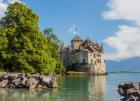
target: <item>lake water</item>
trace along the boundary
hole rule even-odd
[[[59,82],[59,88],[47,91],[43,90],[39,91],[31,90],[26,90],[20,89],[16,90],[12,89],[0,89],[0,101],[120,101],[120,97],[121,98],[117,92],[117,88],[118,84],[130,82],[134,81],[136,82],[140,81],[140,73],[110,73],[109,75],[105,76],[70,76],[60,77]]]

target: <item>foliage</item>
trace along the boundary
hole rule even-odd
[[[56,63],[55,73],[60,74],[64,74],[66,70],[65,69],[65,68],[61,62],[59,60],[57,64]]]
[[[36,14],[32,12],[33,11],[24,5],[24,4],[16,2],[14,4],[10,4],[5,14],[5,17],[2,18],[0,22],[0,68],[9,71],[33,73],[33,72],[46,73],[53,73],[57,70],[58,71],[62,71],[58,68],[62,69],[64,67],[61,65],[57,66],[59,62],[61,64],[59,56],[59,45],[54,41],[59,39],[53,34],[52,38],[55,40],[51,40],[39,30],[38,25],[39,18]]]

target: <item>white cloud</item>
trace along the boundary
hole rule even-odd
[[[5,12],[6,11],[9,4],[16,2],[22,2],[18,0],[0,0],[0,19],[4,16]]]
[[[110,47],[115,48],[116,51],[114,51],[111,53],[107,53],[106,55],[106,59],[117,60],[119,60],[133,57],[138,56],[140,56],[140,28],[138,27],[123,26],[119,26],[119,30],[118,33],[117,31],[115,35],[104,40]]]
[[[109,0],[108,5],[107,5],[110,9],[110,10],[103,13],[103,16],[107,19],[113,19],[111,20],[120,19],[129,20],[136,21],[140,21],[140,0]]]
[[[108,5],[108,6],[110,10],[103,13],[103,17],[106,19],[114,20],[118,20],[120,19],[122,20],[133,21],[134,24],[135,22],[135,26],[121,25],[119,25],[119,29],[114,35],[114,36],[109,37],[104,40],[109,46],[115,49],[115,51],[113,51],[110,53],[106,53],[106,57],[107,59],[116,60],[120,60],[129,58],[133,57],[138,56],[140,57],[140,0],[109,0]]]

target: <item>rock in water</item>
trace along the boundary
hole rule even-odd
[[[138,82],[134,83],[129,83],[121,85],[118,86],[118,93],[122,96],[125,98],[121,99],[123,101],[140,101],[140,83]]]

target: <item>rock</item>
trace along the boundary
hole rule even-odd
[[[25,78],[26,78],[26,74],[21,74],[20,76],[22,80]]]
[[[12,88],[15,89],[17,87],[13,84],[9,84],[8,87],[8,88]]]
[[[0,81],[7,80],[8,79],[8,75],[4,75],[0,77]]]
[[[137,83],[130,83],[122,85],[119,85],[118,88],[118,93],[122,96],[125,98],[121,99],[123,101],[140,101],[140,86],[139,85],[140,83],[136,82]]]
[[[125,92],[122,85],[119,85],[118,88],[118,93],[122,96],[126,95],[125,94]]]
[[[132,83],[134,88],[138,90],[140,90],[140,85],[137,81],[136,83]]]
[[[42,85],[44,86],[51,87],[52,85],[52,78],[48,76],[43,76],[41,82]]]
[[[10,73],[12,74],[8,74],[8,79],[11,81],[15,79],[19,76],[17,73]]]
[[[47,86],[43,86],[40,88],[44,89],[48,89],[48,87]]]
[[[26,87],[30,89],[35,89],[38,83],[37,79],[33,77],[29,77],[26,82]]]
[[[57,88],[58,87],[57,80],[58,82],[58,77],[54,76],[53,77],[53,88]]]
[[[36,88],[41,89],[42,87],[41,83],[40,85],[39,83],[36,87]]]
[[[12,82],[13,86],[14,84],[16,88],[21,88],[25,85],[22,84],[22,82],[21,78],[16,78],[18,79],[14,79]]]
[[[8,83],[8,79],[6,80],[2,80],[0,83],[0,88],[5,88],[6,87]]]
[[[21,80],[22,85],[26,86],[24,85],[26,85],[27,77],[22,78],[22,82]]]
[[[34,78],[39,79],[40,75],[37,73],[38,74],[33,74],[32,77],[36,77]]]
[[[57,88],[58,86],[56,81],[53,81],[52,88]]]
[[[57,86],[57,80],[55,76],[53,75],[44,75],[34,74],[36,73],[32,74],[28,74],[14,73],[6,73],[8,74],[4,74],[0,76],[0,88],[14,88],[12,89],[17,88],[26,88],[33,89],[37,88],[41,89],[56,88]]]
[[[126,100],[131,101],[139,101],[139,98],[136,96],[132,95]]]

